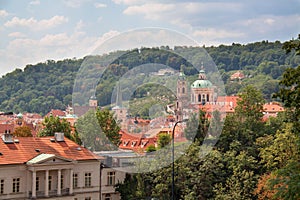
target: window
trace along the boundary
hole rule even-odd
[[[85,173],[85,187],[91,187],[91,173]]]
[[[39,191],[39,177],[36,177],[36,191]]]
[[[107,185],[115,185],[115,172],[108,172],[107,175]]]
[[[4,179],[1,179],[0,184],[0,194],[4,194]]]
[[[48,190],[50,191],[52,188],[52,176],[49,176],[48,179]]]
[[[20,192],[20,178],[14,178],[13,181],[13,187],[12,190],[13,188],[13,193],[16,193]]]
[[[91,197],[85,197],[85,200],[91,200]]]
[[[183,95],[185,92],[185,88],[183,86],[182,91]]]
[[[110,194],[106,194],[105,197],[105,199],[103,200],[111,200],[111,195]]]
[[[74,174],[73,175],[73,188],[77,188],[78,186],[78,174],[76,173]]]
[[[61,190],[63,188],[64,178],[64,177],[65,176],[61,175],[61,180],[60,178],[61,184]]]

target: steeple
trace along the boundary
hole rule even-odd
[[[207,80],[207,79],[204,68],[203,63],[202,61],[201,65],[202,63],[201,68],[199,72],[198,79],[201,80]]]
[[[120,82],[119,81],[117,87],[116,102],[116,106],[119,106],[121,109],[122,105],[122,95],[120,86]]]
[[[181,65],[179,75],[179,79],[181,80],[185,80],[185,76],[183,68],[185,66]]]

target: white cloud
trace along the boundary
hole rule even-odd
[[[89,2],[91,0],[63,0],[63,2],[67,7],[76,8],[80,7],[81,5]]]
[[[25,38],[16,38],[10,41],[4,52],[0,51],[1,56],[0,65],[3,66],[3,70],[1,66],[0,74],[5,70],[6,72],[11,71],[15,68],[22,68],[29,64],[34,64],[39,62],[43,62],[50,59],[57,60],[68,58],[78,57],[82,57],[88,54],[91,46],[96,42],[97,38],[93,37],[87,37],[83,32],[75,32],[71,34],[62,33],[56,34],[48,34],[37,39]]]
[[[82,20],[81,20],[79,21],[78,21],[75,27],[75,29],[76,31],[81,30],[84,26],[84,24]]]
[[[116,4],[121,4],[130,5],[141,4],[147,2],[144,0],[111,0]]]
[[[156,3],[152,3],[150,4],[146,4],[138,6],[130,6],[122,12],[127,15],[143,14],[144,15],[146,19],[158,20],[162,18],[162,15],[168,11],[171,11],[175,9],[176,8],[174,4],[164,4]]]
[[[0,10],[0,17],[4,17],[8,16],[8,12],[5,10]]]
[[[10,37],[21,38],[25,37],[27,36],[23,33],[19,32],[13,32],[7,35]]]
[[[224,39],[233,38],[239,38],[244,36],[244,33],[235,31],[222,29],[218,28],[207,28],[209,29],[201,30],[196,30],[193,32],[193,36],[196,37],[200,37],[198,38],[203,39],[207,41],[210,40]]]
[[[38,0],[34,0],[29,3],[31,5],[39,5],[40,3],[40,1]]]
[[[296,15],[279,16],[271,15],[264,15],[253,18],[243,20],[239,20],[233,24],[236,25],[234,26],[241,28],[239,29],[244,29],[246,28],[249,32],[250,33],[254,33],[254,32],[262,34],[272,34],[274,37],[280,31],[290,30],[293,29],[297,29],[297,25],[296,27],[295,24],[300,24],[300,15],[298,14]],[[298,29],[299,31],[299,27],[298,25]]]
[[[3,25],[6,27],[19,27],[19,26],[23,27],[27,27],[34,30],[39,30],[50,29],[57,26],[62,24],[68,22],[68,18],[67,18],[63,16],[58,16],[56,15],[49,19],[39,20],[37,20],[33,18],[32,17],[28,19],[15,17],[8,21]]]
[[[190,26],[194,26],[200,23],[208,23],[208,21],[214,20],[215,22],[223,19],[234,14],[240,14],[243,9],[243,5],[238,2],[235,3],[229,2],[175,2],[173,3],[147,3],[140,5],[133,4],[128,6],[123,12],[123,14],[128,15],[142,15],[144,18],[152,20],[164,20],[172,23],[181,27],[183,23],[185,27]]]
[[[97,8],[106,8],[108,6],[106,4],[100,3],[96,3],[93,5]]]

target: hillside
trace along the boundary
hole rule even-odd
[[[51,109],[64,109],[68,104],[72,104],[72,95],[74,82],[77,73],[84,59],[66,59],[61,61],[55,61],[49,60],[43,63],[39,63],[35,65],[27,65],[24,70],[18,69],[0,78],[0,111],[27,112],[34,112],[42,114],[46,114]],[[236,93],[247,84],[252,84],[263,91],[265,99],[270,100],[272,93],[278,91],[278,80],[286,68],[291,67],[296,67],[300,60],[296,57],[294,53],[286,54],[282,47],[282,43],[278,41],[274,42],[263,41],[245,45],[237,44],[233,44],[229,46],[221,45],[217,47],[204,47],[217,66],[224,82],[227,94],[232,94]],[[185,72],[191,80],[195,77],[196,70],[185,60],[181,57],[177,56],[174,52],[191,57],[191,59],[200,62],[204,55],[198,53],[199,49],[192,47],[176,47],[172,50],[167,47],[161,47],[159,48],[143,48],[140,50],[135,49],[130,51],[126,51],[124,55],[120,57],[109,65],[108,70],[104,73],[103,78],[97,85],[97,89],[96,96],[101,106],[108,105],[111,100],[111,96],[116,80],[125,73],[136,66],[148,63],[158,63],[166,65],[178,70],[182,64]],[[230,75],[238,70],[242,71],[247,78],[241,82],[237,81],[230,81]],[[143,96],[142,94],[135,94],[137,98]],[[97,69],[90,68],[92,74]],[[84,85],[84,87],[93,87],[93,85]],[[109,57],[111,55],[106,55],[99,58]],[[210,63],[204,63],[205,66]]]

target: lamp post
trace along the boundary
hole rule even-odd
[[[172,200],[175,200],[174,190],[175,188],[175,176],[174,172],[175,174],[174,158],[174,142],[175,136],[174,138],[175,129],[178,123],[180,123],[188,121],[188,119],[184,119],[181,121],[177,121],[174,126],[172,132]]]

